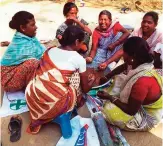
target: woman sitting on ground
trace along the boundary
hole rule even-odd
[[[99,26],[94,30],[92,38],[92,48],[88,58],[86,58],[87,64],[88,62],[87,66],[91,68],[98,68],[103,70],[106,69],[109,64],[110,63],[106,61],[113,56],[115,56],[113,61],[117,61],[121,56],[116,57],[116,52],[119,50],[121,50],[123,42],[128,38],[129,34],[129,32],[124,28],[123,28],[117,20],[113,21],[112,22],[112,17],[110,12],[106,10],[104,10],[100,12],[99,17]]]
[[[56,38],[59,40],[63,39],[62,38],[62,36],[67,27],[72,25],[76,25],[80,27],[85,33],[84,41],[83,42],[80,47],[81,49],[81,53],[85,53],[88,50],[90,37],[92,34],[91,30],[89,29],[87,25],[89,24],[83,19],[81,19],[77,16],[78,12],[78,7],[74,4],[76,3],[69,2],[65,4],[63,10],[63,15],[66,17],[66,21],[60,25],[56,32]]]
[[[124,80],[120,87],[120,92],[113,95],[103,91],[99,91],[97,95],[101,98],[109,101],[104,104],[103,112],[106,116],[106,120],[111,124],[118,126],[123,129],[131,131],[148,131],[160,122],[162,117],[162,88],[163,84],[161,76],[157,74],[157,73],[154,69],[152,56],[149,52],[149,47],[145,40],[139,37],[131,37],[123,44],[124,55],[123,57],[126,64],[131,66],[133,68],[124,76]],[[106,76],[100,79],[103,83],[104,78],[108,80],[112,77],[117,74],[117,69],[115,69]]]
[[[28,128],[27,132],[34,134],[38,133],[42,125],[43,124],[48,122],[60,115],[69,111],[73,110],[75,105],[81,103],[82,98],[76,94],[79,89],[79,85],[81,85],[82,92],[87,93],[91,89],[92,85],[95,80],[95,76],[91,74],[87,77],[86,70],[86,61],[78,52],[82,43],[84,39],[84,33],[79,27],[75,26],[69,26],[65,31],[60,42],[62,46],[59,48],[52,48],[45,52],[36,71],[35,76],[29,83],[26,89],[26,94],[25,92],[27,103],[29,108],[31,119],[31,123]],[[78,82],[72,79],[75,72],[79,72]]]
[[[33,14],[30,13],[25,11],[18,11],[12,18],[12,19],[9,24],[9,28],[16,29],[16,32],[11,42],[2,58],[1,63],[1,85],[3,90],[6,91],[15,91],[19,90],[24,89],[33,76],[35,69],[38,67],[39,61],[45,49],[39,42],[35,36],[36,34],[37,27],[35,24],[35,20]]]
[[[163,33],[156,28],[156,25],[157,27],[159,17],[157,13],[153,11],[149,12],[148,12],[144,15],[141,25],[142,26],[138,29],[134,30],[132,34],[130,35],[133,36],[137,36],[142,38],[146,40],[150,48],[150,52],[154,55],[154,62],[157,62],[155,63],[154,63],[156,68],[160,68],[161,67],[162,69],[162,65],[158,64],[157,61],[160,58],[157,58],[161,55],[160,53],[158,54],[152,52],[154,51],[157,44],[160,43],[162,44],[163,42]],[[114,56],[107,60],[108,63],[110,63],[114,61],[115,57],[118,57],[123,55],[123,50],[121,49],[122,50],[118,50],[116,54]]]
[[[153,11],[150,12],[148,12],[145,14],[141,23],[141,27],[138,29],[134,30],[132,34],[130,35],[133,36],[137,36],[142,38],[147,41],[148,44],[150,48],[150,51],[152,54],[155,48],[158,43],[163,43],[163,33],[156,28],[158,23],[158,19],[159,19],[158,13],[157,13]]]
[[[133,36],[138,36],[142,38],[147,41],[148,44],[150,48],[150,52],[153,54],[154,58],[154,64],[156,68],[162,68],[162,64],[159,62],[158,61],[160,57],[161,53],[156,51],[156,49],[155,51],[157,45],[161,43],[162,45],[163,41],[163,33],[156,28],[158,23],[158,19],[159,19],[158,13],[157,13],[153,11],[149,11],[151,12],[147,12],[144,16],[141,24],[141,28],[134,30],[132,34],[130,35]]]
[[[162,38],[163,33],[156,28],[157,24],[158,24],[158,20],[159,18],[157,13],[152,11],[150,12],[148,12],[145,14],[141,23],[141,27],[138,29],[134,30],[132,34],[131,33],[131,37],[133,36],[137,36],[142,38],[147,41],[148,44],[150,48],[150,53],[152,53],[154,57],[154,64],[155,68],[162,68],[162,62],[160,62],[160,58],[161,52],[159,52],[155,50],[156,47],[160,42],[162,45],[163,41],[163,36]],[[116,53],[119,54],[121,56],[123,54],[123,50],[120,50]],[[112,57],[109,61],[108,59],[109,62],[112,61]],[[122,65],[122,69],[123,67],[125,65]]]

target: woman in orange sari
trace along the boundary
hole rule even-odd
[[[77,103],[80,103],[82,99],[78,92],[79,86],[80,85],[82,91],[86,93],[90,90],[95,79],[94,75],[89,75],[87,78],[86,71],[86,62],[84,58],[77,52],[80,48],[81,43],[83,43],[84,37],[84,33],[81,29],[76,26],[71,26],[66,29],[60,42],[63,45],[59,48],[52,48],[46,51],[41,59],[39,67],[36,71],[35,76],[29,83],[26,89],[25,93],[28,106],[30,111],[30,115],[32,120],[28,128],[27,127],[27,132],[34,134],[38,133],[41,127],[41,125],[50,121],[56,117],[64,113],[71,111]],[[74,81],[74,72],[77,77]]]

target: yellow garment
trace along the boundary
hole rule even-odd
[[[151,119],[153,120],[154,117],[154,121],[154,123],[151,125],[155,125],[155,122],[158,123],[161,119],[161,115],[160,117],[161,112],[163,99],[161,93],[161,97],[155,102],[151,104],[147,105],[142,105],[142,109],[139,110],[137,115],[135,116],[131,116],[122,111],[121,109],[112,103],[110,102],[106,102],[104,106],[102,111],[105,116],[107,121],[111,124],[115,125],[121,128],[121,129],[125,129],[126,125],[132,125],[128,127],[132,127],[133,122],[130,121],[133,121],[135,119],[141,123],[140,119],[141,120],[144,122],[143,115],[144,117],[144,111],[150,116],[152,117],[147,120],[147,123]],[[155,77],[158,83],[161,88],[161,90],[163,85],[162,78],[160,75],[159,76],[155,70],[151,70],[150,72],[146,72],[144,76],[151,76]],[[150,127],[149,126],[145,126],[144,128]],[[142,117],[137,119],[135,118],[140,117],[140,116]],[[134,126],[134,131],[135,129],[135,124]],[[142,131],[143,129],[143,127],[142,126]],[[153,122],[153,121],[152,121],[149,122]],[[148,123],[147,124],[148,125],[149,125]],[[139,126],[138,128],[140,128]],[[150,128],[152,128],[151,126]],[[132,130],[131,128],[130,130]]]

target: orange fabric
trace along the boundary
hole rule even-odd
[[[29,83],[26,90],[26,96],[27,104],[29,108],[30,114],[32,120],[32,124],[34,124],[40,122],[37,126],[38,126],[45,123],[50,120],[51,120],[60,115],[73,109],[75,105],[76,101],[76,91],[74,87],[70,85],[69,78],[74,72],[73,71],[69,71],[59,70],[53,63],[50,59],[48,55],[48,49],[44,54],[40,62],[40,64],[37,70],[36,71],[35,78],[29,82]],[[28,128],[27,132],[30,132],[29,128]],[[37,127],[34,131],[36,131]]]
[[[29,82],[33,77],[34,73],[37,68],[39,64],[39,61],[35,59],[29,59],[31,60],[26,60],[26,61],[18,65],[10,66],[1,66],[1,72],[0,70],[1,78],[1,84],[4,90],[9,92],[13,92],[21,90],[24,90]]]
[[[86,52],[88,49],[86,45],[86,44],[83,43],[80,47],[80,49],[84,52]]]

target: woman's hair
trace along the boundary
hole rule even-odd
[[[145,14],[143,18],[147,16],[151,16],[155,24],[159,23],[158,22],[159,17],[157,12],[151,11],[149,12],[148,12]]]
[[[61,40],[59,40],[60,44],[63,46],[67,46],[75,44],[75,42],[78,38],[79,42],[80,42],[84,40],[84,32],[81,30],[82,29],[77,26],[69,26],[65,31],[63,35]]]
[[[64,5],[63,12],[63,14],[65,17],[72,8],[76,8],[78,12],[78,7],[74,4],[76,3],[68,2]]]
[[[9,27],[13,29],[17,29],[15,30],[20,31],[20,25],[26,25],[29,21],[30,20],[34,18],[34,15],[26,11],[20,11],[18,12],[13,16],[11,21],[9,23]]]
[[[108,10],[104,10],[100,12],[99,17],[100,19],[101,15],[107,15],[110,20],[112,20],[112,16],[110,12]]]
[[[153,57],[152,56],[149,52],[150,48],[147,42],[143,39],[139,37],[129,37],[131,38],[127,39],[123,45],[123,49],[125,53],[126,53],[130,56],[134,58],[139,64],[148,63],[152,62],[153,61]]]

